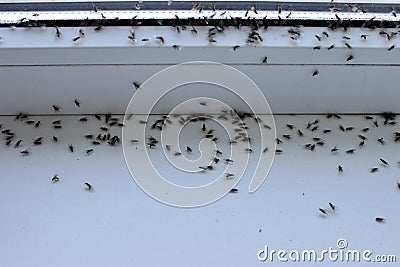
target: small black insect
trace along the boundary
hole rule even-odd
[[[377,217],[376,216],[375,221],[379,223],[383,223],[387,220],[386,219],[381,217]]]
[[[397,16],[396,12],[394,8],[391,9],[391,13],[394,17],[398,17]]]
[[[368,139],[364,136],[360,134],[358,135],[360,139],[365,140],[366,140]]]
[[[299,128],[298,131],[297,131],[299,136],[303,136],[303,133]]]
[[[330,45],[327,49],[330,50],[334,48],[335,48],[335,44]]]
[[[319,41],[321,41],[321,37],[317,35],[315,35],[315,38]]]
[[[381,137],[377,139],[378,142],[383,145],[385,144],[384,138],[382,137]]]
[[[356,150],[354,149],[350,149],[345,152],[348,154],[354,154]]]
[[[160,41],[161,44],[164,44],[165,41],[163,37],[161,36],[157,36],[156,39]]]
[[[36,145],[41,145],[42,143],[43,137],[39,137],[33,141],[33,144]]]
[[[54,35],[58,38],[61,38],[62,35],[61,32],[57,26],[55,26],[56,31],[56,35]]]
[[[269,63],[267,61],[268,59],[266,55],[262,60],[262,64],[264,64]]]
[[[192,151],[191,147],[187,146],[186,149],[186,150],[188,153],[192,153]]]
[[[20,152],[22,155],[22,156],[26,156],[30,155],[30,153],[28,149],[27,149],[25,150],[24,150]]]
[[[321,208],[319,208],[319,210],[323,215],[327,215],[328,214],[327,211]]]
[[[337,148],[337,146],[334,146],[330,151],[333,153],[337,152],[338,150],[339,152],[339,148]]]
[[[130,33],[130,35],[128,37],[131,41],[135,42],[136,40],[135,36],[135,32],[131,30]]]
[[[199,33],[198,32],[196,28],[192,25],[192,27],[191,32],[195,34]]]
[[[76,36],[78,37],[73,38],[73,42],[75,42],[81,38],[81,36]]]
[[[294,125],[290,124],[286,124],[286,127],[292,130],[294,127]]]
[[[286,140],[290,140],[291,139],[291,135],[287,134],[283,134],[283,138],[288,139]]]
[[[270,131],[271,128],[272,127],[266,124],[263,124],[263,126],[265,129],[269,129]]]
[[[51,106],[53,107],[54,112],[60,112],[60,108],[61,109],[59,106],[55,105]]]
[[[93,153],[95,151],[92,149],[87,149],[86,151],[86,155],[89,155]]]
[[[101,130],[107,132],[109,129],[106,127],[100,127]]]
[[[368,35],[362,34],[360,37],[365,40],[366,40]]]
[[[181,48],[181,46],[180,45],[176,45],[176,44],[172,46],[174,50],[180,50]]]
[[[345,44],[348,49],[352,49],[352,46],[346,42],[345,43]]]
[[[389,47],[388,50],[388,51],[392,51],[395,47],[395,45],[393,45]]]
[[[74,149],[72,144],[68,144],[68,145],[70,152],[74,152]]]
[[[275,154],[282,154],[283,152],[283,150],[281,149],[276,149],[275,152]]]
[[[332,131],[329,129],[324,129],[323,132],[325,134],[329,133]]]
[[[15,148],[19,147],[22,141],[23,140],[19,140],[15,143],[14,148]]]
[[[80,103],[78,99],[75,99],[74,102],[77,107],[80,107]]]
[[[37,121],[34,126],[36,128],[38,128],[39,127],[41,122],[39,121]]]
[[[318,70],[314,70],[312,74],[312,76],[316,76],[320,73],[319,72]]]
[[[343,173],[343,167],[340,165],[338,165],[338,169],[339,173]]]
[[[234,188],[232,188],[229,193],[238,193],[238,189]]]
[[[316,144],[316,145],[321,146],[322,146],[326,143],[325,142],[321,140],[320,142],[319,140]]]
[[[94,13],[95,12],[99,12],[97,11],[99,10],[97,5],[96,4],[92,4],[93,8]]]
[[[339,125],[339,129],[344,132],[346,131],[346,130],[343,125]]]
[[[55,174],[52,179],[51,181],[54,183],[58,182],[59,180],[58,174]]]
[[[52,138],[54,142],[58,142],[58,137],[57,136],[53,136]]]
[[[374,173],[378,171],[379,170],[378,167],[374,167],[370,169],[370,173]]]
[[[56,129],[60,129],[63,127],[60,125],[53,125],[53,128]]]
[[[389,164],[385,159],[381,158],[380,157],[380,161],[385,165],[388,166]]]
[[[235,45],[232,49],[234,50],[232,51],[235,51],[239,48],[241,47],[239,45]]]
[[[93,187],[90,183],[86,182],[84,183],[86,190],[90,191],[94,188]]]
[[[141,86],[141,84],[139,82],[135,81],[134,80],[133,84],[136,90],[138,90]]]
[[[400,182],[397,182],[397,188],[400,189]]]
[[[336,208],[335,204],[334,206],[330,201],[329,204],[329,205],[333,212],[334,211],[335,213]]]
[[[316,46],[312,48],[314,49],[312,50],[321,50],[321,46]]]
[[[78,120],[81,122],[87,122],[88,121],[87,117],[83,117]]]
[[[227,178],[233,178],[234,174],[230,173],[226,173],[225,176]]]
[[[349,55],[346,60],[346,61],[350,61],[354,59],[355,58],[351,55]]]

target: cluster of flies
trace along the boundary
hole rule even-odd
[[[207,38],[209,43],[217,43],[217,35],[223,33],[226,28],[233,27],[240,29],[243,25],[250,28],[246,41],[247,45],[257,45],[263,42],[264,39],[258,30],[262,29],[266,30],[270,26],[281,26],[290,25],[289,21],[292,12],[283,17],[283,11],[282,6],[278,4],[277,9],[278,22],[267,18],[267,16],[261,19],[251,16],[259,14],[256,6],[247,7],[242,17],[234,17],[223,19],[214,19],[217,17],[222,17],[226,14],[226,10],[222,10],[219,14],[216,6],[213,2],[207,9],[212,10],[212,15],[204,16],[199,19],[190,18],[188,19],[181,19],[175,13],[175,19],[169,20],[157,20],[157,25],[161,26],[168,25],[173,27],[179,33],[188,29],[194,34],[198,34],[197,25],[214,25],[208,29]],[[342,11],[364,13],[368,12],[363,7],[353,4],[347,4],[347,10],[334,6],[331,1],[329,11],[335,13],[335,20],[328,22],[327,28],[333,31],[342,28],[344,33],[352,24],[351,19],[343,19],[336,13]],[[380,28],[379,35],[390,41],[399,34],[398,30],[387,31],[386,21],[376,21],[376,17],[371,14],[371,18],[362,24],[361,28],[375,29],[379,24]],[[91,21],[88,18],[79,25],[85,27],[93,26],[96,33],[112,22],[118,22],[120,18],[115,18],[109,19],[105,17],[97,5],[93,4],[92,12],[101,14],[101,19]],[[301,39],[302,31],[300,25],[295,25],[286,31],[290,39],[296,42]],[[39,27],[48,26],[42,24],[37,20],[32,20],[24,18],[18,21],[13,27],[19,26],[32,27]],[[343,45],[350,51],[345,58],[346,62],[354,61],[355,57],[352,52],[351,37],[343,35]],[[140,41],[144,43],[149,42],[151,38],[145,38],[137,39],[134,29],[131,29],[127,37],[133,43]],[[315,35],[316,41],[329,40],[329,35],[328,31],[324,31]],[[201,13],[204,9],[203,3],[199,2],[194,2],[191,9]],[[142,25],[142,21],[138,19],[136,14],[130,21],[132,28]],[[74,43],[86,36],[82,27],[72,40]],[[50,24],[55,30],[55,34],[56,38],[62,38],[61,28],[56,25]],[[160,35],[154,38],[162,45],[166,42],[164,37]],[[268,64],[268,56],[264,56],[259,60],[263,64]],[[134,5],[134,9],[140,9],[142,0],[138,0]],[[393,17],[397,17],[396,9],[392,8],[388,11]],[[338,44],[333,43],[325,48],[332,51]],[[364,42],[369,38],[368,34],[361,34],[360,37]],[[173,44],[172,49],[179,50],[183,47],[178,44]],[[323,49],[322,45],[317,45],[312,48],[316,51]],[[395,44],[391,44],[386,50],[391,51],[395,48]],[[234,45],[232,48],[233,52],[239,49],[241,45]],[[319,73],[318,70],[314,70],[311,75],[316,77]]]
[[[239,112],[235,110],[222,110],[220,115],[216,118],[220,120],[229,120],[235,126],[234,130],[236,134],[232,139],[228,140],[231,146],[240,142],[245,142],[251,145],[244,149],[244,153],[250,153],[254,151],[251,147],[252,139],[247,132],[249,127],[245,119],[250,119],[259,124],[260,128],[267,130],[272,129],[271,126],[263,122],[261,118],[251,113]],[[300,138],[306,135],[306,131],[314,135],[309,143],[303,145],[304,150],[315,151],[320,147],[326,146],[324,138],[316,135],[317,131],[325,136],[331,133],[333,129],[320,127],[320,119],[316,119],[306,123],[305,128],[297,128],[294,124],[287,123],[286,127],[292,133],[286,133],[276,139],[277,147],[274,154],[283,154],[284,151],[278,147],[285,142],[292,140],[295,134]],[[99,127],[100,134],[86,134],[85,138],[90,141],[92,146],[97,146],[103,143],[113,146],[119,145],[121,141],[119,136],[110,134],[110,127],[125,127],[120,119],[109,114],[101,115],[95,113],[94,118],[105,125]],[[358,148],[354,147],[344,148],[345,153],[350,155],[356,154],[358,149],[362,149],[368,140],[368,132],[373,128],[396,125],[396,115],[389,112],[385,112],[377,116],[366,115],[365,120],[369,122],[369,126],[362,128],[358,134]],[[214,142],[218,142],[219,138],[215,133],[215,129],[209,128],[206,123],[213,116],[204,114],[194,114],[189,116],[177,115],[170,115],[176,118],[179,124],[183,126],[187,123],[200,123],[199,131],[203,134],[203,137],[209,139]],[[234,164],[233,158],[224,158],[222,151],[216,150],[211,164],[206,166],[199,166],[199,171],[204,172],[215,170],[215,164],[222,162],[226,164]],[[10,129],[5,129],[0,125],[1,132],[4,137],[5,145],[9,147],[19,148],[23,145],[24,141],[16,138],[16,134]],[[155,120],[153,124],[148,126],[150,130],[161,131],[166,127],[173,123],[169,115],[162,115],[159,119]],[[41,126],[41,120],[31,120],[28,114],[20,113],[15,118],[15,120],[37,128]],[[344,125],[339,122],[336,130],[345,133],[356,131],[356,127],[349,125]],[[146,145],[151,149],[156,149],[159,144],[159,140],[152,136],[147,136]],[[324,216],[336,211],[336,206],[329,202],[330,210],[320,208],[319,212]],[[31,146],[40,146],[45,139],[42,135],[32,140]],[[52,125],[54,130],[62,129],[62,120],[53,120]],[[172,151],[170,144],[164,144],[166,150],[172,153],[176,156],[181,156],[183,151]],[[383,158],[379,158],[378,163],[383,167],[389,167],[389,161]],[[336,145],[330,149],[330,153],[334,155],[338,153],[343,149]],[[400,142],[400,132],[396,131],[393,134],[393,141],[396,143]],[[337,114],[327,114],[326,118],[340,120],[343,118]],[[62,108],[54,104],[52,108],[55,114],[61,112]],[[29,148],[19,152],[23,156],[29,156],[31,152]],[[375,141],[382,145],[386,144],[384,137],[380,137]],[[370,168],[369,173],[375,173],[379,171],[379,167],[375,166]],[[94,148],[86,148],[86,155],[90,155],[94,152]],[[73,144],[67,144],[69,152],[74,153],[74,148]],[[226,179],[232,179],[235,175],[232,173],[225,173]],[[54,175],[51,182],[56,183],[60,180],[58,175]],[[88,121],[88,116],[79,118],[80,123],[84,123]],[[194,150],[187,144],[185,151],[190,154]],[[339,164],[337,168],[339,173],[344,173],[344,167]],[[80,101],[76,98],[73,103],[78,109],[80,106]],[[93,186],[86,182],[84,185],[87,190],[92,190]],[[58,136],[53,135],[52,140],[55,143],[59,142]],[[377,217],[376,222],[384,222],[385,218]],[[140,88],[140,82],[132,82],[136,88]],[[262,153],[268,152],[270,148],[266,147],[262,149]],[[132,139],[131,144],[137,144],[140,140]],[[207,102],[200,102],[200,106],[207,106]],[[234,188],[229,192],[237,193],[238,189]],[[139,120],[140,124],[147,124],[147,121]],[[397,187],[400,191],[400,182],[397,182]],[[128,121],[132,115],[127,116]]]
[[[92,191],[93,189],[93,185],[87,182],[84,182],[84,186],[87,191]],[[60,178],[58,174],[54,174],[53,178],[50,180],[54,183],[58,183],[60,180]]]
[[[320,127],[320,118],[307,122],[304,128],[299,128],[289,123],[285,125],[292,133],[282,134],[282,137],[277,137],[276,142],[278,146],[293,139],[295,134],[300,138],[306,136],[306,131],[314,135],[311,142],[303,145],[304,149],[310,151],[315,151],[326,145],[324,138],[317,136],[317,132],[321,133],[325,136],[335,130],[345,133],[356,132],[356,127],[349,125],[344,125],[338,122],[337,129],[324,128]],[[249,113],[243,113],[236,111],[230,111],[222,110],[220,115],[216,118],[220,120],[230,120],[235,127],[234,131],[238,134],[228,141],[231,146],[241,141],[252,143],[252,137],[247,135],[248,124],[244,121],[251,118],[263,128],[268,130],[272,128],[263,122],[261,118]],[[370,125],[361,129],[358,135],[358,148],[352,147],[343,149],[345,153],[349,155],[356,154],[358,150],[363,148],[368,140],[367,136],[370,129],[381,127],[396,125],[396,115],[389,112],[385,112],[377,116],[366,115],[365,119]],[[200,123],[199,131],[203,132],[203,137],[211,140],[214,142],[219,142],[219,137],[215,135],[215,129],[210,129],[207,125],[207,120],[210,119],[209,115],[199,114],[186,116],[178,115],[171,116],[179,116],[178,123],[184,126],[187,122]],[[217,149],[213,158],[212,164],[198,167],[203,172],[211,171],[215,169],[215,165],[222,161],[226,164],[233,164],[233,159],[229,158],[223,159],[223,152]],[[161,118],[156,120],[150,127],[151,130],[155,130],[162,131],[164,128],[173,123],[169,116],[163,115]],[[149,136],[146,143],[149,148],[154,149],[159,145],[159,140],[153,136]],[[326,216],[336,211],[336,205],[329,203],[330,210],[321,208],[318,210],[322,215]],[[172,153],[176,156],[181,156],[183,151],[171,151],[171,146],[168,144],[164,144],[166,150]],[[332,155],[338,154],[342,149],[337,144],[329,150]],[[327,114],[326,118],[340,121],[343,118],[337,114]],[[400,132],[394,131],[392,140],[396,143],[400,142]],[[379,158],[379,162],[382,167],[389,167],[389,161],[383,158]],[[386,144],[384,137],[380,137],[375,140],[382,145]],[[193,152],[192,146],[187,145],[185,151],[189,154]],[[234,173],[225,173],[226,180],[234,177]],[[246,153],[250,153],[254,150],[250,146],[243,151]],[[275,154],[281,154],[285,152],[278,147],[275,151]],[[338,165],[338,172],[343,174],[344,170],[342,165]],[[379,167],[372,167],[369,171],[373,173],[378,171]],[[385,218],[377,217],[376,222],[384,222]],[[262,153],[269,152],[269,147],[262,149]],[[233,188],[230,193],[237,193],[239,189]],[[137,143],[138,139],[133,139],[131,143]],[[400,191],[400,182],[397,182],[397,187]],[[145,121],[139,121],[139,123],[148,123]],[[200,105],[207,105],[204,101]]]
[[[247,119],[251,119],[260,124],[261,127],[268,130],[272,129],[270,125],[264,124],[261,118],[250,113],[240,112],[233,110],[222,110],[220,115],[216,116],[218,120],[229,120],[235,128],[234,129],[235,135],[229,140],[229,144],[233,145],[243,141],[248,144],[252,144],[252,139],[247,132],[248,126],[245,120]],[[182,126],[188,123],[200,123],[199,131],[203,134],[203,138],[209,139],[213,142],[218,142],[220,141],[219,137],[215,135],[215,129],[210,128],[207,125],[207,121],[212,118],[212,115],[204,114],[194,114],[189,116],[177,115],[172,115],[176,120]],[[223,157],[224,153],[216,148],[211,164],[204,166],[199,166],[199,171],[203,173],[210,171],[215,170],[215,165],[221,162],[229,165],[234,163],[234,159],[227,157]],[[159,119],[155,120],[149,127],[150,130],[161,131],[173,122],[168,115],[164,115]],[[146,138],[146,146],[151,149],[156,149],[160,143],[158,139],[151,135]],[[173,153],[174,156],[181,156],[183,151],[172,151],[171,144],[163,144],[167,152]],[[184,148],[186,153],[190,154],[194,151],[191,146],[188,145]],[[232,179],[236,176],[232,173],[225,172],[226,179]],[[245,153],[251,153],[254,151],[250,146],[243,149]],[[239,189],[235,188],[231,188],[230,193],[237,193]],[[131,144],[136,144],[140,141],[137,139],[131,139]],[[200,106],[207,106],[207,102],[200,102]],[[139,123],[143,124],[147,124],[147,121],[139,120]],[[264,148],[263,153],[267,152],[269,148]]]
[[[337,209],[337,207],[333,204],[330,201],[329,204],[329,209],[321,208],[319,208],[320,215],[323,217],[326,217],[330,215],[335,213]],[[383,223],[387,220],[385,218],[381,217],[377,217],[376,216],[375,221],[379,223]]]
[[[96,113],[93,117],[104,125],[98,128],[99,132],[96,134],[91,133],[84,136],[86,140],[88,140],[93,147],[86,148],[84,153],[88,156],[94,153],[94,147],[99,146],[103,143],[113,147],[118,145],[122,142],[118,135],[113,135],[110,133],[112,127],[116,127],[120,128],[125,125],[119,120],[121,119],[108,114],[101,115]],[[20,151],[20,155],[24,157],[31,155],[31,147],[42,145],[45,140],[45,136],[40,136],[35,138],[31,141],[22,140],[17,138],[17,134],[12,129],[3,127],[3,124],[0,124],[0,128],[6,146],[16,149],[20,149],[24,145],[30,145],[30,147]],[[39,128],[42,124],[40,120],[32,120],[29,115],[25,113],[20,113],[15,116],[15,121],[31,125],[35,128]],[[55,131],[51,138],[51,142],[56,143],[60,142],[59,138],[56,134],[57,130],[63,129],[62,120],[59,119],[52,121],[51,126]],[[71,153],[75,153],[75,146],[71,143],[66,144],[67,150]],[[61,112],[62,108],[57,105],[52,105],[52,108],[55,114]],[[85,123],[89,120],[89,116],[85,116],[78,119],[80,123]],[[88,191],[92,190],[93,186],[87,182],[83,184]],[[51,181],[56,184],[60,179],[58,175],[54,175]],[[74,104],[78,109],[81,105],[79,100],[75,98]]]
[[[358,147],[352,147],[343,149],[336,145],[330,149],[330,154],[335,155],[342,150],[349,155],[357,154],[357,150],[364,148],[369,139],[368,139],[367,135],[371,128],[374,128],[397,125],[396,114],[389,112],[384,112],[377,116],[365,115],[365,121],[369,122],[369,126],[360,129],[360,133],[356,134],[358,139],[357,141]],[[312,133],[320,132],[325,136],[335,130],[345,133],[356,132],[356,127],[349,125],[338,124],[337,129],[323,128],[320,127],[320,119],[315,119],[317,120],[310,121],[305,125],[305,129],[296,128],[293,124],[286,124],[287,129],[293,132],[294,130],[298,137],[302,137],[305,135],[305,131]],[[314,151],[321,147],[325,146],[325,140],[321,137],[315,135],[315,133],[310,142],[303,145],[304,150]],[[283,144],[284,140],[288,141],[292,139],[292,134],[283,134],[281,138],[277,137],[276,141],[277,145]],[[378,161],[380,167],[386,168],[390,165],[389,161],[381,157]],[[396,131],[393,134],[393,143],[400,143],[400,132]],[[336,119],[339,121],[343,118],[337,114],[328,114],[326,119]],[[382,146],[386,145],[386,141],[384,137],[378,137],[375,141]],[[374,166],[369,169],[369,173],[375,173],[379,171],[379,166]],[[326,216],[329,214],[327,209],[320,208],[319,211],[321,215]],[[344,168],[341,163],[337,168],[339,174],[344,173]],[[377,217],[375,222],[385,222],[385,219],[381,217]],[[332,212],[335,212],[335,206],[331,203],[329,203]],[[400,191],[400,182],[397,182],[397,187]],[[400,160],[396,163],[400,166]],[[282,152],[284,151],[280,150],[278,151]],[[281,154],[280,152],[275,154]]]

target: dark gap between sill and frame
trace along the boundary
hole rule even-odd
[[[92,10],[95,3],[99,10],[137,10],[134,8],[136,1],[121,1],[99,2],[94,1],[92,2],[78,2],[38,3],[8,3],[0,4],[0,11],[8,11],[12,12],[25,11],[85,11]],[[260,10],[277,10],[279,4],[283,11],[329,11],[330,7],[340,8],[344,12],[351,12],[350,6],[344,3],[329,3],[328,1],[322,2],[275,2],[256,1],[252,2],[246,1],[223,1],[215,3],[217,11],[232,10],[246,10],[253,6]],[[162,11],[181,10],[189,10],[193,8],[193,3],[198,1],[175,1],[168,7],[167,0],[159,2],[153,1],[145,1],[141,3],[141,10],[158,10]],[[400,4],[368,3],[353,3],[351,4],[369,12],[390,13],[392,8],[400,11]],[[204,10],[211,10],[212,1],[201,1]]]

